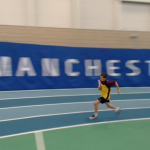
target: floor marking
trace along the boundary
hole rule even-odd
[[[43,132],[36,132],[35,134],[35,138],[36,142],[37,150],[46,150],[45,147],[44,139],[43,136]]]
[[[77,90],[86,89],[84,90],[89,89],[98,89],[96,88],[72,88],[68,89],[43,89],[29,90],[21,90],[7,91],[0,91],[0,93],[11,92],[9,93],[13,92],[11,93],[16,92],[27,92],[25,91],[29,92],[32,91],[30,92],[35,91],[46,91],[59,90]],[[121,89],[126,88],[130,89],[130,88],[132,89],[135,88],[133,89],[138,88],[136,89],[141,88],[150,88],[150,87],[120,87]]]
[[[0,93],[3,92],[1,93],[10,92],[10,93],[13,92],[11,93],[16,92],[27,92],[25,91],[29,92],[32,91],[30,92],[34,91],[38,91],[36,92],[43,91],[47,91],[60,90],[77,90],[86,89],[84,90],[89,89],[98,89],[96,88],[72,88],[70,89],[39,89],[35,90],[37,89],[33,90],[21,90],[7,91],[0,91]],[[133,88],[133,87],[132,86],[132,88]],[[137,88],[137,87],[136,86],[136,88]]]
[[[94,99],[93,101],[82,102],[78,102],[64,103],[58,103],[46,104],[32,105],[17,106],[13,107],[8,107],[0,108],[0,110],[9,109],[16,109],[25,108],[36,107],[47,106],[62,105],[68,105],[72,104],[70,105],[77,104],[83,104],[90,103],[94,103]],[[123,102],[126,101],[124,102],[128,101],[126,102],[131,101],[129,102],[134,101],[149,101],[150,99],[128,99],[126,100],[110,100],[110,102]]]
[[[41,115],[33,116],[24,117],[18,118],[14,118],[10,119],[0,120],[0,122],[5,122],[18,120],[22,120],[34,118],[48,117],[52,116],[65,115],[74,114],[85,113],[94,112],[94,110],[88,110],[90,111],[85,111],[71,112],[64,113],[50,114]],[[135,109],[133,110],[138,109],[149,109],[150,107],[136,107],[134,108],[123,108],[120,110],[130,110]],[[106,109],[104,110],[98,110],[98,112],[113,111],[112,109]]]
[[[129,119],[121,120],[113,121],[99,122],[86,124],[82,124],[70,126],[61,127],[48,129],[39,130],[27,132],[21,133],[10,135],[5,136],[1,136],[0,139],[5,138],[7,138],[17,136],[29,134],[40,132],[42,132],[56,130],[70,128],[78,127],[85,126],[94,125],[98,124],[102,124],[115,123],[124,122],[135,121],[146,120],[150,120],[150,118],[140,118],[136,119]]]
[[[59,97],[71,97],[86,96],[96,96],[96,95],[100,97],[100,94],[79,94],[77,95],[59,95],[45,96],[30,97],[23,97],[9,98],[4,98],[0,99],[0,101],[7,100],[13,100],[28,99],[33,99],[44,98]],[[137,94],[135,95],[140,94],[149,94],[150,92],[135,92],[131,93],[120,93],[119,95],[124,95],[122,94],[127,95],[131,95],[134,94],[132,95]],[[111,93],[111,95],[117,95],[119,94],[117,93]]]

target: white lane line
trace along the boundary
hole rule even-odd
[[[45,98],[58,97],[69,97],[82,96],[88,96],[92,95],[90,96],[95,95],[99,95],[100,97],[100,94],[80,94],[76,95],[57,95],[47,96],[43,96],[29,97],[23,97],[9,98],[4,98],[0,99],[0,101],[3,100],[15,100],[13,99],[17,100],[20,99],[18,100],[23,99],[32,99],[37,98],[35,99],[41,98]]]
[[[36,144],[37,150],[46,150],[45,147],[44,139],[43,136],[43,132],[36,132],[35,135]]]
[[[33,131],[20,133],[11,135],[1,136],[0,139],[5,138],[18,136],[23,135],[35,133],[40,132],[44,132],[48,131],[57,130],[71,128],[85,126],[93,125],[102,124],[115,123],[124,122],[135,121],[146,120],[150,120],[150,118],[140,118],[136,119],[129,119],[117,120],[113,121],[99,122],[84,124],[75,125],[62,127],[55,128],[45,129]]]
[[[67,91],[67,90],[71,91],[69,90],[78,90],[85,89],[83,90],[89,89],[93,89],[91,90],[96,89],[98,88],[71,88],[69,89],[44,89],[30,90],[21,90],[7,91],[0,91],[0,93],[4,93],[7,92],[5,93],[10,92],[10,93],[19,92],[31,92],[29,91],[33,92],[31,91],[38,91],[36,92],[43,91],[52,91],[57,90],[55,91],[60,90]],[[150,89],[150,87],[121,87],[119,88],[124,89],[124,88],[127,89],[132,89],[133,91],[133,88],[135,89],[138,88],[137,89],[141,88],[144,89],[142,88]],[[113,89],[114,89],[114,88],[113,87]]]
[[[44,89],[30,90],[21,90],[7,91],[0,91],[0,93],[4,93],[7,92],[5,93],[10,92],[10,93],[19,92],[28,92],[32,91],[30,92],[34,91],[38,91],[36,92],[43,91],[52,91],[57,90],[55,91],[60,90],[64,90],[62,91],[66,90],[70,90],[68,91],[73,90],[78,90],[85,89],[83,90],[89,89],[93,89],[91,90],[96,89],[98,88],[71,88],[69,89]],[[121,88],[122,88],[122,87],[121,86]],[[123,88],[124,88],[124,87],[123,86]],[[130,87],[129,86],[129,88],[130,88]],[[132,86],[132,88],[133,88],[133,87]],[[135,88],[135,87],[134,86],[134,88]],[[136,86],[136,88],[137,88],[137,87]]]
[[[0,108],[0,110],[11,109],[17,109],[24,108],[37,107],[48,106],[63,105],[78,104],[79,104],[94,103],[94,99],[93,101],[79,102],[64,103],[60,103],[46,104],[32,105],[18,106],[12,107],[8,107]],[[128,99],[126,100],[110,100],[110,102],[118,102],[131,101],[129,102],[134,101],[149,101],[150,99]]]
[[[0,110],[7,109],[13,109],[26,108],[35,107],[48,106],[62,105],[76,104],[78,104],[91,103],[95,101],[90,101],[88,102],[79,102],[65,103],[59,103],[49,104],[35,105],[30,105],[22,106],[8,107],[0,108]],[[150,99],[149,98],[149,100],[150,100]]]
[[[99,96],[99,97],[102,95],[98,94],[80,94],[76,95],[57,95],[47,96],[43,96],[29,97],[23,97],[9,98],[4,98],[0,99],[0,101],[7,100],[13,100],[28,99],[32,99],[45,98],[60,97],[71,97],[86,96]],[[136,95],[141,94],[149,94],[150,92],[134,92],[132,93],[120,93],[119,95],[127,95],[138,94]],[[111,93],[111,95],[117,95],[119,94],[117,93]]]
[[[126,93],[120,93],[119,95],[127,95],[130,94],[128,95],[132,94],[130,95],[135,94],[145,94],[150,93],[150,92],[130,92],[132,93],[124,92]],[[111,95],[117,95],[119,94],[117,93],[111,93]]]
[[[42,117],[46,117],[53,116],[62,115],[75,114],[82,113],[93,112],[93,110],[91,110],[87,111],[73,112],[62,113],[52,114],[47,114],[43,115],[31,116],[18,118],[14,118],[10,119],[0,120],[0,122],[5,122],[9,121],[20,120],[33,118],[37,118],[40,117],[38,118]],[[104,110],[107,111],[112,111],[110,110]]]
[[[34,118],[48,117],[53,116],[65,115],[74,114],[85,113],[94,112],[94,110],[88,110],[90,111],[85,111],[71,112],[64,113],[50,114],[41,115],[33,116],[24,117],[18,118],[14,118],[10,119],[0,120],[0,122],[5,122],[9,121],[22,120]],[[149,109],[150,107],[136,107],[134,108],[123,108],[120,110],[128,110],[143,109]],[[112,109],[106,109],[104,110],[98,110],[98,112],[113,111]]]

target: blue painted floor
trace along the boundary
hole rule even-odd
[[[114,111],[110,111],[105,105],[99,105],[99,117],[95,120],[89,120],[89,116],[92,115],[94,110],[93,105],[93,101],[100,97],[98,89],[80,89],[58,90],[25,91],[7,92],[0,92],[1,96],[0,105],[0,137],[29,132],[33,132],[33,131],[57,128],[61,127],[78,125],[96,123],[101,123],[107,121],[123,120],[132,119],[150,118],[150,88],[146,87],[144,88],[121,88],[122,94],[115,93],[117,89],[112,89],[111,103],[116,106],[121,106],[122,110],[121,114],[117,117]],[[39,106],[33,106],[37,104]]]

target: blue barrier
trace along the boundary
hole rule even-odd
[[[75,88],[93,88],[97,87],[97,80],[102,72],[106,72],[108,75],[108,80],[116,80],[120,86],[130,87],[141,86],[150,86],[150,51],[142,49],[138,50],[132,49],[123,49],[101,48],[81,48],[73,47],[51,46],[28,44],[9,43],[5,42],[0,42],[0,90],[19,90],[46,89]]]

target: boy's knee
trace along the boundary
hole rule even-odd
[[[95,100],[94,105],[98,105],[98,102],[96,101]]]
[[[105,105],[110,108],[110,105],[108,104]]]
[[[109,108],[111,106],[107,105],[105,105]]]

